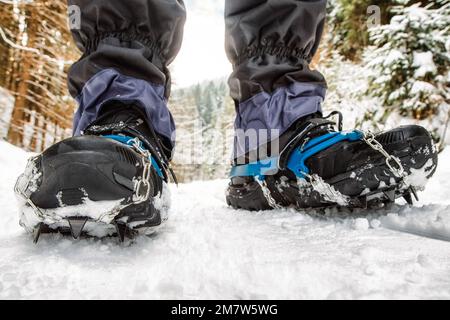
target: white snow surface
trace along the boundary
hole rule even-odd
[[[27,153],[0,140],[0,299],[263,299],[450,299],[450,243],[426,238],[391,230],[386,227],[403,228],[413,227],[416,232],[450,235],[450,165],[450,150],[445,150],[440,159],[441,166],[425,192],[421,194],[422,201],[413,207],[400,204],[387,212],[363,215],[318,217],[290,210],[255,213],[231,210],[224,202],[225,181],[198,182],[171,188],[173,204],[167,223],[152,237],[140,237],[132,243],[118,245],[115,239],[86,239],[77,241],[58,235],[43,235],[37,246],[32,243],[32,237],[18,225],[19,216],[12,188],[17,177],[25,168]]]

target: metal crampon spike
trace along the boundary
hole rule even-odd
[[[71,233],[74,239],[77,240],[79,239],[86,224],[88,220],[88,218],[74,217],[67,219],[69,223],[71,231]]]
[[[414,204],[413,201],[412,196],[410,192],[407,192],[403,197],[407,203],[411,206]]]
[[[391,190],[387,191],[384,191],[384,195],[392,202],[395,202],[396,198],[396,194],[395,190]]]
[[[125,223],[119,222],[116,221],[115,224],[116,231],[120,242],[122,243],[126,240],[125,239],[128,229],[127,225]]]
[[[416,189],[414,188],[416,187],[411,186],[410,189],[410,190],[412,194],[418,203],[419,199]]]
[[[34,228],[33,233],[33,243],[36,244],[38,243],[40,236],[42,233],[44,227],[44,223],[40,223]]]

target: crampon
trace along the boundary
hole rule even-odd
[[[418,125],[406,126],[378,134],[359,130],[342,131],[342,117],[340,113],[339,130],[335,130],[336,123],[325,118],[309,119],[298,128],[283,148],[279,155],[233,167],[231,173],[231,181],[227,194],[227,202],[232,208],[250,210],[268,210],[276,208],[295,208],[299,210],[336,208],[357,209],[369,209],[387,207],[401,197],[411,205],[418,199],[418,192],[424,189],[427,182],[437,170],[438,152],[428,131]]]
[[[170,174],[177,181],[169,166],[169,161],[164,152],[164,148],[149,124],[142,120],[144,116],[135,108],[126,108],[121,112],[116,110],[106,114],[86,130],[85,135],[68,139],[54,145],[41,154],[30,159],[24,174],[19,177],[15,186],[15,192],[20,202],[20,223],[26,230],[34,235],[34,242],[37,243],[42,233],[61,233],[77,239],[81,237],[116,237],[122,242],[137,235],[154,233],[161,224],[166,220],[170,202],[170,197],[167,184]]]

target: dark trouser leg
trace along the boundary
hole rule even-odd
[[[69,0],[69,11],[73,36],[79,49],[83,52],[83,56],[71,69],[69,75],[69,86],[71,94],[78,100],[79,107],[74,120],[74,134],[78,135],[97,118],[103,106],[114,99],[135,104],[144,110],[156,131],[170,147],[173,147],[175,125],[167,106],[167,100],[170,94],[170,75],[167,67],[173,60],[180,49],[186,15],[183,1],[179,0]]]
[[[232,96],[237,106],[236,130],[247,130],[275,129],[281,135],[299,119],[308,115],[319,112],[326,92],[326,81],[320,73],[310,69],[309,64],[318,47],[324,25],[326,10],[326,0],[299,1],[295,0],[226,0],[226,46],[227,54],[234,67],[234,71],[229,80]],[[266,142],[277,138],[276,133],[261,139],[254,145],[247,143],[238,137],[235,149],[235,156],[239,157]]]

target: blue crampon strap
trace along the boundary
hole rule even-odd
[[[329,133],[311,140],[303,146],[294,150],[288,161],[287,168],[293,172],[298,178],[305,179],[310,172],[310,171],[306,164],[307,159],[320,152],[342,141],[356,141],[364,139],[364,134],[360,131],[356,130],[349,132],[337,132]],[[279,170],[279,157],[274,157],[264,160],[251,163],[246,165],[236,166],[232,168],[230,176],[233,177],[256,177],[261,180],[264,180],[265,176],[276,174]]]
[[[126,145],[131,148],[132,147],[135,140],[135,138],[127,136],[115,135],[107,135],[102,137],[106,138],[111,139]],[[157,173],[160,178],[164,179],[164,176],[160,167],[152,156],[150,156],[149,160],[150,160],[153,167]],[[146,150],[141,141],[140,143],[140,147],[145,150]]]

